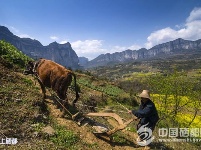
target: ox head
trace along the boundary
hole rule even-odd
[[[27,65],[26,64],[26,68],[23,73],[24,75],[33,74],[34,74],[34,62],[33,61],[29,61]]]

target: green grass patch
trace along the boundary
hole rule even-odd
[[[124,92],[125,91],[121,89],[116,86],[110,84],[96,85],[94,84],[93,80],[88,79],[88,78],[83,77],[81,78],[80,78],[77,80],[79,84],[81,84],[87,87],[97,91],[102,92],[105,94],[110,95],[108,96],[113,96],[117,97],[115,96],[125,95],[128,93]]]
[[[50,140],[55,144],[59,146],[60,146],[70,149],[75,149],[76,147],[76,142],[77,144],[80,140],[79,136],[72,131],[71,130],[67,130],[65,127],[57,125],[55,128],[57,129],[55,129],[56,131],[56,135],[52,137],[50,137]]]

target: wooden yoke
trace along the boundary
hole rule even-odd
[[[135,120],[137,120],[137,117],[133,116],[134,117],[129,120],[125,122],[123,122],[122,118],[118,115],[115,113],[89,113],[85,115],[88,116],[94,116],[107,117],[111,117],[113,118],[118,122],[119,126],[114,128],[111,130],[105,133],[109,136],[120,130],[122,130],[128,125]]]

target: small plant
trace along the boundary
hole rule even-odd
[[[67,128],[60,126],[56,126],[56,132],[55,136],[51,137],[50,140],[54,143],[59,146],[62,146],[67,148],[74,147],[75,145],[79,140],[79,136],[72,132],[73,131],[67,130],[65,129]]]
[[[27,56],[20,51],[15,47],[9,43],[6,42],[2,40],[0,40],[0,57],[1,57],[5,60],[9,62],[10,64],[14,65],[18,65],[20,67],[24,67],[26,63],[30,60],[33,60]]]
[[[136,133],[137,131],[138,130],[134,127],[127,127],[126,130],[132,132]]]
[[[125,144],[127,142],[126,138],[121,135],[118,133],[117,133],[113,135],[112,138],[113,142],[122,143],[120,144]]]
[[[39,123],[31,125],[33,126],[35,131],[40,132],[41,131],[44,126],[45,128],[45,124],[43,123]]]
[[[28,85],[33,85],[33,83],[31,79],[23,78],[23,82]]]

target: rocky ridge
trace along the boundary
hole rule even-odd
[[[88,62],[86,66],[84,67],[90,68],[92,67],[103,66],[114,63],[121,63],[138,60],[144,60],[153,58],[157,57],[164,58],[168,56],[174,56],[178,54],[186,53],[191,54],[196,51],[199,52],[201,49],[201,39],[196,41],[192,41],[186,40],[180,38],[166,43],[165,43],[157,45],[149,49],[142,48],[138,50],[126,50],[121,52],[117,52],[110,54],[111,53],[103,54],[99,55],[98,57]]]
[[[75,69],[79,68],[79,60],[77,55],[73,49],[72,48],[70,43],[60,44],[56,42],[50,43],[49,45],[45,46],[42,45],[38,40],[27,38],[21,38],[15,35],[11,32],[10,32],[8,28],[3,26],[0,26],[0,40],[5,40],[5,41],[10,43],[27,55],[35,59],[40,58],[44,58],[52,60],[64,66],[69,67]]]

